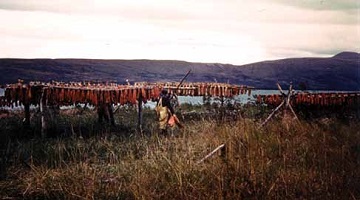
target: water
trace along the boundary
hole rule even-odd
[[[246,104],[250,102],[255,102],[256,100],[255,96],[259,95],[263,95],[280,94],[279,90],[252,90],[250,96],[246,94],[234,96],[233,100],[230,102],[235,103]],[[187,103],[194,105],[202,105],[203,103],[203,97],[182,96],[179,96],[178,99],[180,104]],[[358,91],[330,91],[310,90],[312,91],[307,91],[305,92],[314,93],[343,93],[360,92]],[[155,108],[156,102],[149,102],[144,105],[151,108]],[[287,95],[288,90],[283,90]],[[302,91],[295,91],[295,93],[300,92]],[[214,98],[212,98],[212,102],[214,102]]]

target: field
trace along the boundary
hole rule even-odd
[[[280,114],[263,127],[259,127],[260,121],[266,118],[272,109],[258,105],[250,105],[222,107],[216,105],[194,106],[183,104],[178,115],[186,127],[171,129],[165,135],[158,132],[154,109],[143,109],[143,132],[137,131],[137,115],[136,108],[129,106],[122,106],[115,114],[116,126],[104,123],[99,124],[95,110],[78,108],[62,110],[56,115],[49,115],[48,138],[40,138],[40,113],[32,112],[32,121],[29,127],[23,126],[23,113],[12,112],[0,120],[1,143],[0,199],[250,199],[360,199],[360,123],[358,115],[347,115],[333,111],[329,114],[310,113],[303,110],[296,110],[300,120],[296,121]],[[219,152],[201,162],[203,158],[221,144],[226,144]]]

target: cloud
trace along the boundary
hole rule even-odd
[[[68,0],[50,1],[46,0],[2,0],[0,3],[0,9],[7,10],[29,11],[38,11],[59,12],[65,12],[73,10],[80,10],[88,8],[91,5],[84,0],[78,0],[74,1]]]
[[[151,22],[158,21],[172,21],[175,23],[183,21],[190,22],[195,20],[216,21],[225,21],[275,23],[339,23],[341,24],[346,23],[359,24],[360,1],[356,0],[293,0],[295,1],[281,0],[235,1],[197,0],[198,1],[184,0],[175,0],[171,1],[163,0],[139,0],[135,1],[123,0],[95,0],[91,1],[81,0],[62,0],[58,1],[38,0],[4,0],[0,2],[0,9],[4,9],[24,11],[62,13],[71,15],[75,14],[86,15],[108,16],[115,17],[119,19]]]
[[[360,35],[359,3],[350,0],[340,1],[333,0],[333,6],[318,7],[319,1],[288,1],[278,0],[268,1],[262,0],[256,1],[177,0],[171,1],[163,0],[159,1],[143,0],[132,1],[118,0],[98,0],[90,1],[80,0],[76,1],[70,0],[55,1],[41,0],[1,0],[0,5],[0,25],[5,28],[0,29],[0,42],[5,52],[1,52],[0,57],[64,57],[128,59],[142,58],[155,59],[171,59],[206,62],[221,62],[239,64],[277,58],[307,56],[327,56],[344,50],[359,51]],[[348,6],[354,3],[355,8]],[[330,0],[322,3],[331,3]]]
[[[268,51],[269,57],[287,57],[310,56],[330,56],[336,53],[346,50],[360,52],[360,47],[354,44],[360,43],[360,35],[358,31],[360,26],[344,25],[336,25],[338,24],[331,25],[313,24],[309,25],[305,24],[278,24],[275,26],[270,24],[266,29],[274,31],[267,31],[264,33],[260,33],[255,37],[260,39],[261,43],[265,45]]]
[[[290,1],[286,0],[274,0],[274,3],[275,2],[295,7],[298,7],[313,10],[334,10],[347,12],[350,11],[355,11],[359,9],[360,9],[360,2],[357,0],[294,0]]]
[[[0,9],[7,10],[29,11],[38,12],[36,11],[46,12],[70,14],[100,15],[106,15],[137,19],[141,18],[162,19],[175,19],[183,17],[187,18],[188,13],[186,9],[189,5],[179,0],[172,1],[158,0],[157,1],[143,0],[132,1],[126,0],[94,0],[90,1],[84,0],[62,0],[58,1],[38,0],[4,0],[0,2]]]

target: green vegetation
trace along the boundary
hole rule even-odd
[[[250,198],[259,199],[358,199],[360,195],[360,124],[358,120],[346,121],[333,118],[309,121],[291,122],[278,118],[271,121],[261,129],[255,117],[266,116],[268,109],[246,106],[235,120],[202,117],[190,121],[190,116],[184,116],[185,129],[170,130],[168,135],[159,135],[156,127],[154,110],[144,109],[144,129],[142,133],[136,130],[136,109],[126,106],[115,113],[117,125],[113,127],[106,124],[98,124],[94,110],[87,110],[80,114],[81,108],[63,112],[53,118],[49,125],[49,137],[45,139],[39,138],[39,124],[37,114],[33,116],[31,127],[25,128],[21,123],[21,116],[16,114],[0,120],[1,136],[1,165],[0,198],[43,199],[246,199]],[[203,162],[197,162],[221,144],[225,144],[225,148]],[[206,108],[186,106],[182,111],[201,110],[205,112]]]

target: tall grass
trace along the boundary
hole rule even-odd
[[[90,113],[87,120],[83,121],[81,116],[69,118],[64,116],[67,125],[73,124],[72,135],[65,137],[12,141],[12,148],[7,163],[6,176],[0,180],[0,198],[49,199],[245,199],[249,198],[280,199],[358,199],[360,195],[359,187],[360,183],[360,123],[357,121],[346,123],[334,119],[323,122],[310,122],[304,121],[289,123],[279,120],[274,120],[261,129],[252,119],[244,118],[233,121],[202,120],[198,121],[185,121],[185,129],[169,131],[169,135],[159,135],[153,122],[155,115],[149,111],[144,118],[145,131],[140,133],[130,127],[137,126],[130,120],[125,122],[121,120],[125,112],[117,114],[118,127],[96,128],[94,124],[86,132],[94,133],[84,137],[81,123],[91,126],[96,120]],[[197,162],[221,144],[225,144],[225,149],[201,163]],[[129,111],[127,119],[135,119],[136,113]]]

